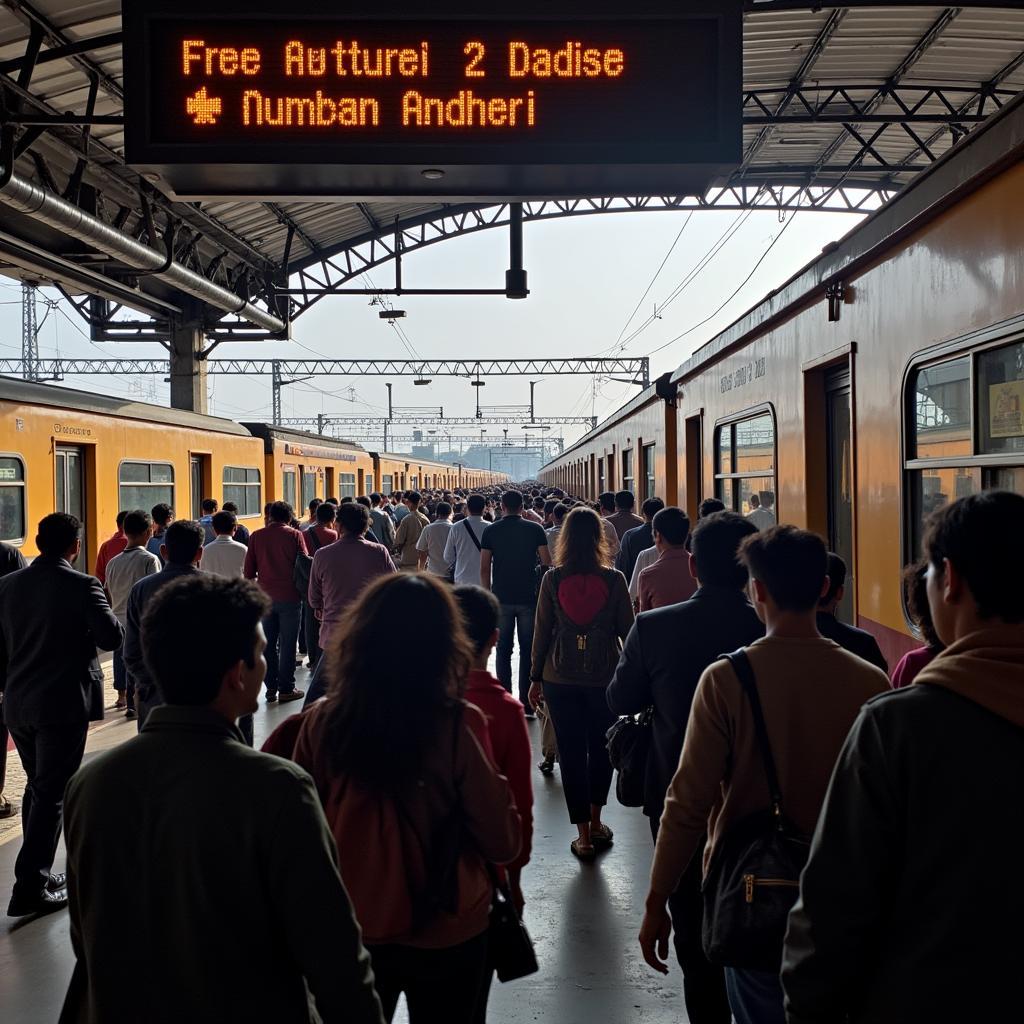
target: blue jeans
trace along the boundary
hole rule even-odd
[[[778,971],[749,970],[727,967],[725,971],[727,991],[730,1005],[737,1024],[785,1024],[784,997]]]
[[[266,656],[267,670],[265,682],[267,693],[291,693],[295,688],[295,661],[301,601],[274,601],[270,613],[262,620],[267,642]]]
[[[519,699],[529,710],[528,695],[530,684],[531,654],[534,630],[535,605],[501,604],[498,624],[499,636],[496,652],[496,665],[498,679],[507,691],[512,692],[512,674],[511,661],[514,637],[518,637],[519,660],[518,683]]]

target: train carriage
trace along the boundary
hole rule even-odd
[[[701,498],[716,495],[732,508],[747,513],[753,494],[781,520],[816,530],[846,559],[851,572],[841,616],[873,632],[891,662],[915,644],[901,598],[900,568],[917,556],[925,516],[942,503],[984,488],[1001,487],[1024,492],[1024,159],[1024,105],[1017,99],[914,181],[910,186],[701,349],[541,470],[542,481],[591,497],[622,487],[675,500],[694,516]]]

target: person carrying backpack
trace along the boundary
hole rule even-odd
[[[582,860],[593,860],[597,848],[606,848],[613,840],[612,830],[601,821],[601,810],[607,801],[612,775],[605,735],[615,719],[604,696],[617,664],[622,642],[628,634],[634,618],[624,574],[609,567],[611,559],[600,518],[591,510],[581,506],[567,515],[557,542],[553,568],[543,576],[538,599],[532,653],[530,701],[533,706],[544,704],[554,727],[559,752],[563,789],[571,822],[577,826],[579,835],[571,844],[571,852]]]

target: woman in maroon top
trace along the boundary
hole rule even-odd
[[[913,650],[904,655],[892,672],[891,685],[893,689],[909,686],[921,670],[933,660],[944,648],[935,631],[927,598],[926,581],[927,561],[904,567],[903,582],[908,612],[925,642],[925,646]]]
[[[554,727],[559,754],[563,789],[571,822],[577,826],[579,837],[571,842],[571,852],[580,859],[593,860],[596,848],[610,846],[613,831],[600,820],[613,774],[606,748],[606,733],[615,719],[604,696],[618,661],[621,646],[635,619],[624,574],[609,567],[610,557],[601,519],[590,508],[578,507],[565,518],[554,555],[554,568],[544,575],[538,598],[532,654],[530,701],[534,706],[544,702]]]
[[[388,574],[369,585],[329,637],[324,653],[329,694],[303,714],[293,759],[312,774],[338,847],[340,870],[372,957],[377,990],[389,1022],[404,991],[411,1024],[473,1024],[488,964],[487,933],[492,887],[486,864],[510,863],[520,853],[520,818],[506,780],[493,766],[484,715],[460,697],[471,663],[471,649],[449,587],[423,574]],[[380,656],[394,647],[396,628],[400,629],[403,649],[415,653],[415,661]]]

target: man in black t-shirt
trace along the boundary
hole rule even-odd
[[[514,635],[518,638],[519,652],[518,695],[528,717],[534,717],[528,698],[537,586],[536,567],[539,563],[546,566],[551,564],[546,535],[541,525],[522,519],[523,497],[518,491],[509,490],[502,497],[503,517],[483,532],[481,539],[481,581],[483,586],[492,590],[500,602],[499,638],[497,648],[497,676],[507,691],[512,692],[511,660]]]
[[[17,810],[4,795],[8,738],[8,731],[2,720],[2,703],[0,703],[0,818],[12,817]],[[26,568],[28,563],[19,550],[4,542],[0,542],[0,578],[18,570]],[[0,694],[0,702],[2,702],[2,694]]]

